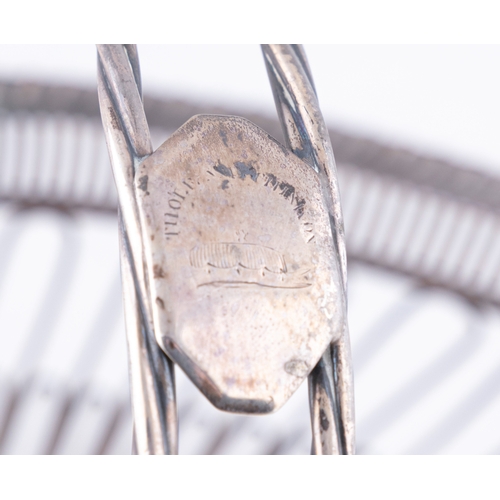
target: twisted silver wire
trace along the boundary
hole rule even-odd
[[[131,45],[98,45],[98,89],[101,112],[112,167],[118,193],[120,236],[120,250],[125,314],[129,352],[131,389],[134,418],[134,449],[140,454],[176,454],[178,433],[175,394],[174,367],[172,362],[161,350],[155,340],[142,240],[142,233],[133,186],[135,170],[141,159],[153,152],[147,123],[142,102],[139,64],[136,47]]]
[[[141,238],[142,232],[134,195],[133,182],[135,168],[144,157],[152,153],[151,140],[142,102],[138,56],[135,46],[99,45],[99,97],[104,126],[119,199],[121,253],[127,328],[128,334],[131,365],[131,384],[137,395],[133,397],[136,420],[135,438],[137,452],[144,453],[153,449],[161,452],[161,442],[169,442],[171,420],[161,410],[161,404],[149,409],[151,402],[148,392],[154,392],[153,401],[161,401],[162,395],[148,373],[144,375],[147,366],[158,366],[158,359],[164,358],[154,340],[152,316]],[[324,196],[328,203],[339,268],[343,278],[343,301],[346,307],[347,278],[344,233],[338,186],[333,155],[327,129],[320,112],[305,54],[300,46],[262,46],[280,117],[289,145],[294,153],[308,163],[319,175]],[[310,378],[313,439],[312,451],[317,454],[330,453],[354,453],[354,423],[352,377],[348,331],[345,323],[340,341],[330,346]],[[173,394],[173,366],[168,361],[153,376],[157,381],[167,374],[166,392]],[[140,353],[148,352],[153,358],[133,359]],[[155,425],[148,437],[148,417]],[[305,113],[316,120],[306,123]],[[295,126],[290,126],[289,115]],[[166,420],[162,428],[162,417]]]
[[[321,113],[309,66],[303,48],[298,45],[264,45],[262,48],[280,120],[287,144],[291,150],[317,172],[322,186],[322,193],[329,206],[332,233],[336,245],[338,264],[343,278],[344,296],[344,307],[347,308],[347,272],[344,228],[335,161],[328,131]],[[355,453],[353,379],[348,326],[346,320],[340,340],[329,347],[309,377],[312,432],[313,436],[312,454],[351,454]]]

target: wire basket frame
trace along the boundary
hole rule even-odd
[[[80,89],[3,81],[0,85],[0,199],[2,206],[0,244],[4,303],[14,283],[13,270],[23,268],[18,262],[27,245],[47,272],[26,282],[41,282],[22,321],[26,333],[7,340],[9,328],[3,329],[4,353],[17,353],[0,365],[0,453],[128,453],[131,428],[125,362],[117,363],[118,352],[124,355],[116,233],[116,196],[101,125],[96,92]],[[500,300],[499,178],[331,130],[344,210],[352,293],[356,292],[356,273],[380,274],[376,276],[400,276],[393,301],[367,321],[363,333],[353,344],[355,375],[368,373],[377,354],[395,343],[409,318],[421,312],[431,299],[455,302],[466,332],[458,334],[423,367],[390,394],[383,395],[370,412],[359,417],[359,453],[383,451],[383,445],[372,445],[393,427],[440,384],[446,385],[475,354],[489,345],[481,331],[486,323],[494,323]],[[259,453],[308,452],[307,410],[302,412],[299,393],[265,433],[252,417],[206,416],[201,431],[194,416],[202,404],[187,380],[180,378],[178,391],[182,449],[183,432],[195,436],[186,445],[185,452],[208,453],[238,452],[237,436],[255,427],[260,433],[253,450]],[[490,369],[473,381],[418,442],[407,446],[407,453],[441,453],[486,407],[494,406],[500,387],[499,371],[492,360]],[[107,242],[100,251],[115,259],[116,267],[103,274],[102,269],[94,269],[93,279],[99,292],[88,309],[86,326],[75,337],[73,346],[63,341],[74,328],[68,318],[72,293],[93,266],[86,247],[97,238]],[[155,146],[192,115],[202,113],[246,115],[237,111],[145,97],[145,107]],[[266,117],[246,114],[248,118],[282,141],[279,123]],[[43,250],[44,229],[37,238],[32,236],[42,218],[54,244]],[[31,434],[24,432],[34,408],[42,415]],[[52,370],[52,362],[66,356],[69,360],[63,368]],[[52,266],[41,259],[47,254]]]

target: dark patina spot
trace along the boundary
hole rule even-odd
[[[146,175],[139,178],[139,189],[143,190],[145,192],[147,191],[148,177],[147,175]]]
[[[234,165],[238,171],[238,172],[240,179],[245,179],[247,175],[255,182],[257,181],[258,174],[256,170],[252,165],[250,162],[248,164],[243,162],[234,162]]]
[[[153,268],[154,278],[164,278],[165,276],[164,272],[161,266],[157,265],[154,265]]]
[[[323,409],[320,409],[320,424],[323,431],[327,431],[329,428],[330,423]]]
[[[213,166],[214,170],[223,175],[227,177],[231,177],[232,178],[234,177],[232,172],[231,169],[224,165],[219,162],[221,161],[218,161],[217,165]]]
[[[222,139],[225,146],[228,147],[227,139],[227,135],[225,131],[226,130],[220,129],[219,132],[219,134]]]
[[[115,112],[113,108],[114,107],[109,107],[108,109],[110,113],[111,120],[111,124],[112,128],[116,130],[120,130],[120,126]]]

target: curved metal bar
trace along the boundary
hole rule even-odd
[[[136,166],[142,157],[152,153],[151,141],[137,85],[130,83],[135,81],[125,48],[121,46],[98,46],[99,55],[98,72],[98,93],[104,130],[118,195],[120,211],[126,230],[125,241],[129,247],[137,277],[137,285],[139,296],[144,300],[148,296],[141,235],[141,226],[135,198],[133,181]],[[144,312],[151,328],[153,324],[149,301],[143,300]],[[132,119],[122,114],[142,113],[144,120],[138,118]]]
[[[120,247],[125,316],[129,349],[133,409],[135,426],[135,449],[141,454],[176,454],[178,432],[174,380],[174,367],[171,361],[160,349],[155,340],[142,239],[142,231],[134,191],[134,178],[136,167],[143,158],[153,152],[150,135],[142,103],[140,73],[137,50],[134,45],[98,45],[98,90],[102,119],[119,199]]]
[[[308,377],[308,383],[310,406],[312,433],[312,439],[311,454],[333,454],[338,455],[343,453],[340,435],[339,415],[335,393],[334,372],[332,353],[332,345],[330,345],[316,366]]]
[[[122,271],[122,284],[129,359],[129,367],[132,405],[134,422],[134,448],[138,454],[177,454],[178,444],[177,412],[176,408],[175,391],[174,368],[172,361],[161,352],[153,337],[146,333],[137,302],[131,259],[127,254],[127,248],[124,242],[124,226],[120,224],[120,256]]]
[[[312,82],[308,77],[309,70],[304,68],[300,60],[306,57],[302,49],[296,49],[290,45],[263,45],[262,48],[279,116],[288,145],[296,155],[311,166],[319,175],[325,199],[329,201],[334,229],[333,233],[337,240],[338,253],[340,257],[340,266],[345,288],[347,283],[345,239],[335,161],[328,132],[320,110],[316,94]],[[301,50],[301,59],[297,55],[296,50]]]
[[[333,238],[336,243],[339,267],[343,278],[345,304],[347,308],[347,278],[345,238],[335,162],[328,132],[320,110],[310,71],[303,47],[296,45],[263,45],[262,49],[278,113],[287,143],[291,150],[317,172],[322,188],[322,193],[329,206]],[[340,339],[331,346],[311,374],[309,382],[313,436],[312,452],[316,454],[353,454],[355,450],[354,437],[354,403],[352,370],[348,327],[346,322]],[[331,421],[328,416],[336,423],[336,432],[332,432]]]

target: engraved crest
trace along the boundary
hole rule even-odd
[[[196,273],[200,283],[196,286],[226,286],[230,287],[255,286],[282,288],[303,288],[312,285],[307,279],[309,275],[309,269],[301,269],[293,273],[288,273],[284,256],[271,248],[253,244],[229,243],[210,243],[194,247],[190,253],[190,262],[193,267],[205,270],[204,276],[200,273]]]
[[[329,343],[340,336],[343,310],[340,275],[337,265],[329,218],[314,171],[263,131],[246,120],[235,117],[197,116],[187,122],[141,165],[138,171],[136,189],[143,224],[144,240],[149,247],[147,262],[152,298],[163,306],[156,308],[154,319],[158,342],[218,408],[231,411],[266,413],[277,409],[286,401],[316,364]]]

